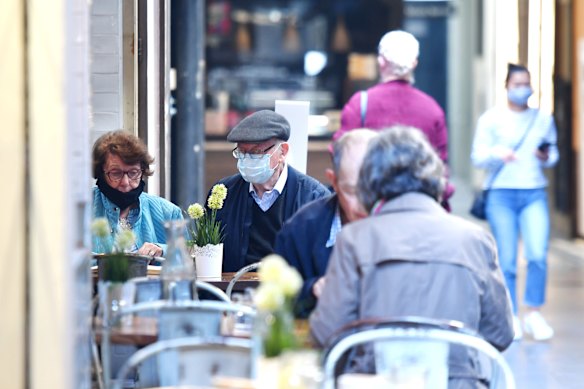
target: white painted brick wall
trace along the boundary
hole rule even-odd
[[[121,53],[122,35],[121,22],[122,18],[121,11],[122,0],[93,0],[91,7],[90,22],[90,50],[91,60],[90,69],[91,91],[91,111],[92,121],[90,141],[93,143],[99,136],[108,131],[122,128],[122,64]]]

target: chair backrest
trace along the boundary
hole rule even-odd
[[[340,335],[335,343],[327,349],[323,357],[325,389],[332,389],[336,387],[337,363],[345,357],[348,351],[354,351],[356,347],[373,344],[375,365],[378,374],[385,376],[388,380],[400,378],[414,380],[409,382],[413,387],[446,388],[448,384],[448,354],[453,351],[453,347],[465,348],[478,356],[482,376],[488,380],[490,388],[498,388],[515,389],[515,383],[511,369],[499,351],[472,331],[462,328],[458,322],[454,323],[422,318],[408,317],[388,321],[368,322],[365,329],[353,328],[347,336]],[[424,379],[413,384],[417,378],[413,376],[403,377],[408,374],[416,373]],[[402,373],[402,377],[394,376]]]
[[[159,338],[167,339],[185,336],[217,336],[221,334],[220,320],[227,314],[244,315],[254,318],[256,315],[256,310],[248,306],[229,302],[209,300],[197,301],[181,301],[177,302],[162,300],[140,303],[122,308],[112,316],[110,326],[114,326],[121,321],[123,317],[146,312],[157,312],[159,321],[158,326]]]
[[[168,340],[162,340],[147,346],[138,351],[122,366],[112,389],[121,389],[127,375],[150,358],[170,354],[174,356],[172,364],[159,364],[158,372],[160,376],[160,382],[173,381],[173,385],[195,385],[203,387],[212,387],[213,377],[228,377],[253,378],[255,374],[252,353],[252,341],[247,339],[227,338],[180,338]]]
[[[113,314],[109,324],[104,326],[102,338],[103,372],[106,383],[106,387],[112,371],[112,365],[110,360],[111,352],[111,345],[110,336],[112,327],[117,325],[130,315],[143,316],[158,316],[158,340],[168,340],[183,337],[217,337],[223,335],[222,320],[226,314],[243,315],[255,318],[256,311],[248,306],[220,301],[208,300],[202,301],[182,300],[177,302],[162,300],[158,300],[126,306]]]
[[[160,300],[162,297],[162,286],[160,278],[144,277],[138,277],[127,281],[135,284],[135,302],[139,303],[143,302]],[[195,283],[197,290],[203,290],[208,292],[218,300],[226,302],[231,302],[231,301],[227,294],[217,287],[207,282],[197,280]]]
[[[222,290],[219,288],[207,282],[197,280],[196,282],[196,286],[198,290],[202,290],[206,291],[210,293],[214,296],[220,301],[222,301],[230,303],[231,301],[230,297]]]
[[[243,275],[249,272],[250,272],[254,271],[258,269],[261,263],[262,262],[258,262],[246,266],[242,268],[238,271],[236,272],[231,280],[228,284],[226,291],[227,296],[231,299],[234,286]]]
[[[127,292],[127,298],[126,303],[130,304],[156,301],[162,299],[162,284],[159,277],[149,277],[145,276],[132,278],[125,283],[123,287]],[[116,373],[119,369],[132,354],[136,352],[137,348],[132,345],[127,345],[113,344],[107,361],[108,365],[106,370],[110,372],[111,377],[115,377]],[[189,300],[193,299],[192,282],[187,280],[178,283],[175,288],[175,292],[180,298]],[[218,289],[213,291],[213,285],[196,283],[198,289],[210,289],[211,293],[224,301],[229,301],[225,294]],[[142,365],[139,372],[143,382],[147,381],[145,376],[150,375],[153,381],[155,376],[152,372],[156,365],[152,362],[149,363],[153,366]],[[155,317],[159,313],[155,310],[147,310],[136,313],[136,316],[143,317]],[[127,317],[128,321],[131,322],[133,318]]]

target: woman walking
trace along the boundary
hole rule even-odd
[[[532,93],[529,70],[523,66],[509,64],[506,82],[508,106],[491,108],[479,118],[472,150],[472,160],[475,166],[486,169],[488,174],[484,186],[489,192],[486,204],[487,219],[497,243],[500,263],[510,294],[515,315],[514,319],[515,339],[523,337],[516,294],[517,255],[519,236],[522,240],[525,257],[527,261],[527,274],[523,301],[527,309],[523,322],[523,330],[537,340],[546,340],[553,336],[553,330],[540,313],[540,308],[544,305],[547,273],[547,255],[550,226],[546,189],[547,182],[542,169],[552,167],[558,160],[558,150],[556,146],[556,129],[553,118],[537,109],[528,107],[527,102]]]

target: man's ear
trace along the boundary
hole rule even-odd
[[[378,66],[380,70],[380,71],[385,69],[387,66],[387,60],[382,55],[378,55],[377,58]]]
[[[336,175],[333,169],[329,168],[328,167],[325,171],[325,175],[328,180],[330,183],[335,189],[336,191]]]
[[[417,57],[413,64],[412,68],[412,72],[415,70],[418,64],[419,63]]]
[[[289,149],[289,144],[287,142],[283,142],[280,147],[281,149],[281,155],[284,157],[286,157],[288,153]]]

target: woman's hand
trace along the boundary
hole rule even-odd
[[[162,248],[152,243],[147,242],[142,245],[142,247],[136,252],[140,255],[149,256],[158,256],[158,257],[162,256],[163,252]]]
[[[514,151],[513,150],[503,146],[497,146],[493,152],[494,155],[500,159],[505,163],[507,163],[513,161],[517,159]]]
[[[544,151],[542,151],[538,149],[536,149],[535,154],[538,159],[543,162],[547,161],[549,157],[549,149],[547,149]]]
[[[515,155],[515,151],[506,146],[500,145],[498,145],[492,148],[491,154],[496,158],[500,158],[499,159],[506,163],[509,162],[514,161],[518,158]]]

